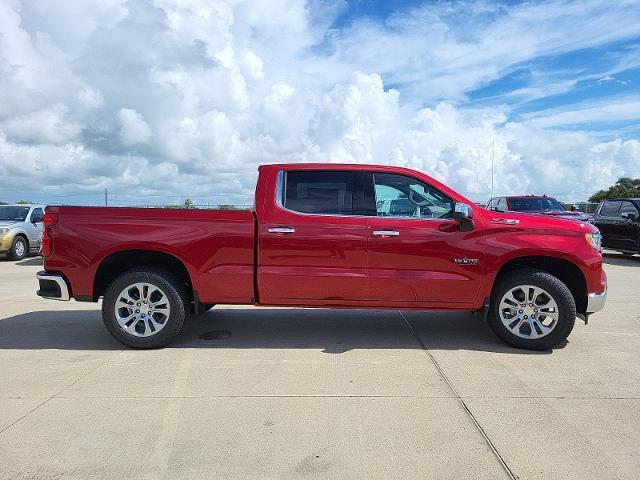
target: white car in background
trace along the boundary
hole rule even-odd
[[[29,253],[38,253],[42,241],[44,206],[40,205],[0,205],[0,254],[7,254],[8,258],[12,260],[21,260]]]

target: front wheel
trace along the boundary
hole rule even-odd
[[[552,348],[565,341],[574,327],[576,315],[575,301],[568,287],[556,277],[546,272],[532,269],[523,269],[509,272],[498,282],[493,292],[490,306],[489,325],[498,337],[514,347],[535,350],[544,350]]]
[[[23,259],[26,257],[28,250],[27,241],[21,236],[16,236],[12,244],[9,254],[9,259],[18,261]]]
[[[144,270],[140,269],[126,272],[112,282],[105,293],[102,308],[103,320],[108,330],[118,341],[132,348],[146,349],[164,347],[173,340],[183,327],[186,315],[186,289],[182,282],[166,272],[154,269]]]

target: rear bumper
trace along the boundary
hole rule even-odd
[[[586,313],[591,314],[599,311],[603,309],[606,301],[607,295],[607,289],[606,286],[604,291],[600,293],[590,293],[588,296],[588,301]]]
[[[39,282],[39,290],[35,293],[44,298],[65,301],[70,301],[69,288],[65,278],[58,274],[50,273],[45,271],[40,271],[35,275]]]

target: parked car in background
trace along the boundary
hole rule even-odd
[[[102,310],[105,326],[118,341],[135,348],[153,348],[168,344],[182,328],[187,312],[201,313],[212,304],[251,304],[263,306],[461,310],[479,311],[499,337],[513,346],[538,350],[554,347],[568,337],[577,316],[584,319],[603,308],[607,293],[598,231],[593,225],[540,215],[488,212],[433,178],[413,170],[389,166],[326,164],[261,165],[257,184],[254,211],[149,209],[63,206],[46,208],[43,243],[44,271],[37,273],[40,297],[95,302],[103,297]]]
[[[0,254],[7,254],[8,258],[14,260],[21,260],[29,253],[37,253],[41,244],[43,229],[43,224],[44,206],[38,205],[0,205]]]
[[[528,195],[529,196],[509,196],[495,197],[490,200],[486,208],[490,210],[502,212],[513,211],[527,213],[543,214],[559,218],[564,218],[579,221],[593,223],[593,217],[585,213],[575,210],[569,211],[558,201],[552,197]]]
[[[602,236],[602,242],[604,247],[619,251],[625,254],[631,254],[640,253],[640,198],[626,198],[624,199],[604,200],[599,205],[595,213],[594,222],[596,226],[600,231]]]

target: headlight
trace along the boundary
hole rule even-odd
[[[602,251],[602,235],[598,233],[586,233],[585,236],[586,241],[594,248],[599,251]]]

